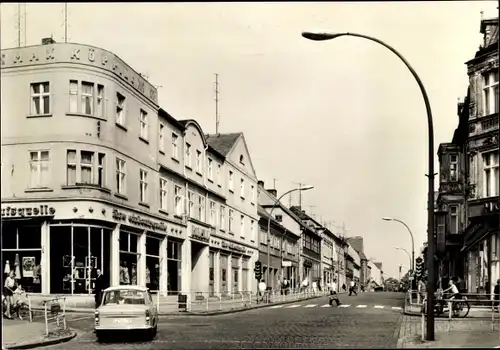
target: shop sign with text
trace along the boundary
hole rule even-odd
[[[40,206],[26,207],[11,207],[9,206],[1,209],[1,217],[35,217],[50,216],[54,216],[56,211],[54,207],[50,207],[47,205],[38,205]]]
[[[199,241],[206,242],[208,243],[209,241],[209,231],[208,229],[203,227],[197,226],[193,224],[192,227],[191,238],[195,239]]]
[[[145,218],[141,217],[137,215],[129,215],[116,209],[113,210],[112,218],[118,221],[127,222],[133,225],[160,231],[167,232],[167,225],[162,222],[158,222]]]

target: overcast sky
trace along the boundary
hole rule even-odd
[[[411,251],[411,240],[403,225],[381,221],[382,216],[394,216],[406,222],[414,232],[417,255],[426,238],[427,160],[427,122],[424,104],[416,82],[401,61],[387,49],[369,41],[351,37],[322,42],[304,40],[300,35],[303,30],[322,29],[337,32],[357,32],[374,36],[387,42],[403,54],[420,76],[428,92],[434,116],[436,152],[440,142],[449,142],[457,123],[457,99],[465,97],[468,81],[464,62],[473,57],[480,43],[480,10],[486,18],[497,15],[497,1],[451,2],[325,3],[160,3],[68,4],[69,41],[97,46],[114,52],[137,71],[149,75],[151,84],[160,85],[159,104],[177,119],[195,118],[206,132],[215,132],[214,72],[219,74],[220,90],[220,132],[244,132],[258,177],[271,189],[275,178],[279,194],[297,185],[293,182],[312,184],[316,188],[303,194],[303,207],[320,218],[346,224],[347,236],[363,235],[366,256],[383,262],[385,272],[397,278],[398,264],[404,264],[403,273],[408,267],[408,258],[404,252],[393,250],[395,245]],[[27,45],[36,45],[52,34],[56,41],[64,41],[64,4],[27,4]],[[1,47],[5,48],[17,46],[17,4],[5,4],[1,5]],[[292,205],[298,205],[298,197],[292,197]]]

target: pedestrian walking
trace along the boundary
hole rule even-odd
[[[357,293],[355,289],[356,287],[356,283],[353,281],[351,281],[349,291],[349,296],[351,296],[353,292],[357,297]]]
[[[342,286],[342,289],[345,293],[346,291],[346,287],[345,282]]]

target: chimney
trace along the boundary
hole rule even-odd
[[[43,38],[42,41],[42,45],[47,45],[54,44],[57,42],[51,37],[49,38]]]
[[[264,187],[264,181],[260,180],[258,182],[258,186],[260,186]]]
[[[266,191],[271,194],[275,197],[277,197],[277,190],[275,189],[267,189]]]

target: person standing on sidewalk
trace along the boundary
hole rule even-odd
[[[97,275],[95,281],[95,308],[97,308],[100,306],[102,299],[103,291],[106,287],[104,284],[103,275],[100,269],[97,269]]]
[[[265,297],[267,287],[265,281],[263,280],[262,279],[258,285],[259,293],[257,300],[257,302],[265,300],[264,299],[264,295]]]
[[[16,284],[15,277],[15,271],[11,270],[5,280],[4,287],[4,294],[6,301],[6,307],[5,314],[8,319],[12,319],[11,311],[11,307],[13,304],[13,296]]]

